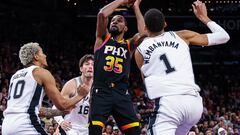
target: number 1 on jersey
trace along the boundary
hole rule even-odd
[[[162,54],[160,57],[160,60],[164,60],[163,61],[167,69],[165,71],[167,74],[172,72],[176,70],[175,69],[173,66],[172,68],[166,56],[166,54]]]

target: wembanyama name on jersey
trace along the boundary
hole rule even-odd
[[[145,54],[146,54],[144,58],[145,63],[149,63],[149,60],[153,51],[157,48],[160,47],[169,47],[174,49],[178,49],[179,43],[174,41],[162,41],[160,42],[156,42],[149,46],[148,49],[147,49]]]
[[[154,98],[168,95],[183,94],[195,94],[195,91],[200,91],[200,89],[195,83],[195,81],[192,67],[192,63],[189,49],[189,45],[175,33],[170,31],[171,32],[164,32],[163,34],[153,37],[148,37],[139,45],[137,49],[142,55],[144,60],[144,64],[142,65],[141,70],[145,78],[145,82],[149,98],[154,99]]]

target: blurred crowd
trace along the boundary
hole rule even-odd
[[[204,135],[240,135],[240,86],[239,84],[240,76],[238,75],[239,67],[231,65],[227,66],[219,65],[196,65],[194,67],[196,83],[201,87],[201,94],[203,98],[204,106],[204,111],[200,122],[194,126],[189,134]],[[5,110],[7,103],[8,90],[10,77],[17,70],[22,67],[18,59],[18,51],[20,46],[10,46],[4,43],[1,43],[0,60],[0,118],[2,124],[3,116],[3,111]],[[138,70],[133,63],[132,69],[133,69],[130,75],[130,85],[129,89],[131,93],[134,106],[141,124],[142,132],[141,130],[141,135],[146,135],[149,116],[154,114],[154,101],[148,99],[146,94],[145,89]],[[64,55],[60,52],[48,53],[49,70],[53,73],[56,79],[59,90],[67,80],[78,75],[77,63],[79,58],[72,58],[66,54]],[[121,133],[116,124],[112,116],[110,116],[103,133],[105,135],[120,135]],[[56,134],[58,125],[52,118],[42,118],[43,127],[51,134]],[[45,98],[42,106],[51,107],[52,103],[46,98]],[[49,51],[55,47],[48,46]],[[47,47],[43,45],[43,49]]]
[[[0,48],[0,125],[2,124],[3,116],[3,112],[6,108],[7,104],[8,90],[10,78],[16,71],[22,67],[18,57],[18,52],[22,44],[32,41],[40,41],[40,44],[46,53],[49,66],[48,68],[53,74],[57,82],[57,85],[60,90],[67,80],[68,80],[79,75],[78,62],[79,58],[87,53],[93,53],[93,37],[87,35],[87,32],[81,35],[78,30],[74,30],[75,27],[68,27],[70,24],[63,25],[43,22],[28,22],[20,20],[11,20],[16,22],[11,24],[7,21],[0,21]],[[240,135],[240,86],[239,82],[240,78],[239,72],[240,70],[240,66],[232,64],[227,65],[223,63],[205,64],[202,65],[198,63],[198,65],[194,65],[194,70],[196,83],[200,86],[204,104],[204,111],[200,122],[191,129],[190,135]],[[154,101],[148,99],[145,90],[139,71],[133,60],[130,75],[130,85],[129,90],[132,96],[132,100],[139,119],[141,123],[141,135],[146,135],[149,117],[154,114]],[[112,116],[110,116],[103,133],[105,135],[122,135],[116,124]],[[42,123],[46,130],[50,134],[57,134],[57,128],[59,125],[51,118],[42,118]],[[230,53],[226,53],[226,50],[219,48],[218,51],[220,55],[215,56],[217,57],[208,57],[205,59],[219,60],[224,53],[228,58]],[[44,97],[43,106],[47,107],[51,107],[53,103]],[[199,61],[201,57],[192,57]],[[91,29],[96,29],[89,26],[87,26]],[[238,51],[238,59],[240,53]],[[195,62],[193,58],[193,63]]]

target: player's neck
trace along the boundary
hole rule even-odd
[[[159,32],[149,32],[149,37],[155,37],[160,35],[164,33],[164,30],[163,30]]]
[[[80,76],[81,79],[83,83],[88,85],[92,85],[93,79],[93,77],[88,77]]]
[[[27,64],[26,67],[29,67],[34,65],[37,66],[41,67],[41,64],[39,62],[35,62],[34,60],[34,62]]]
[[[124,40],[123,35],[124,34],[118,34],[120,35],[113,36],[113,39],[117,41],[121,41]]]
[[[28,64],[27,67],[29,67],[33,65],[38,66],[42,68],[47,68],[48,65],[46,65],[39,61],[34,60],[34,61]]]

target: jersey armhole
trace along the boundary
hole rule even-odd
[[[131,45],[129,40],[126,40],[129,52],[131,52]]]
[[[107,34],[104,41],[103,42],[101,46],[96,49],[96,51],[102,48],[110,38],[111,36],[111,34]]]

